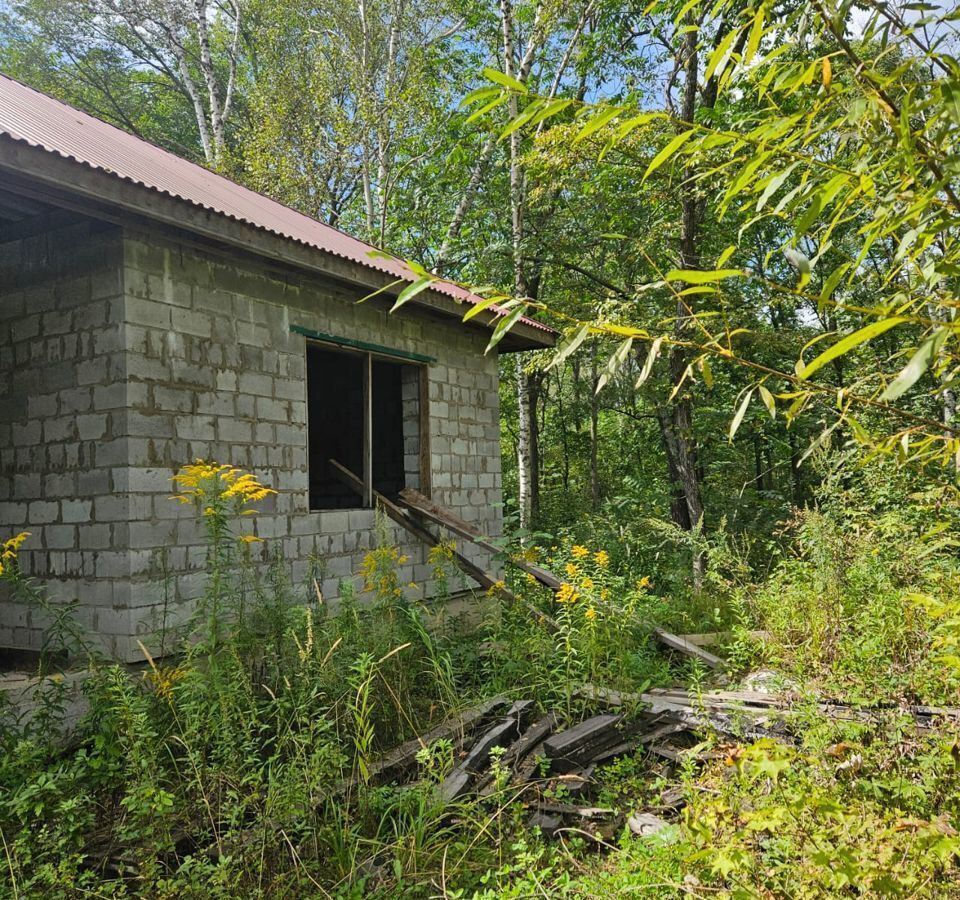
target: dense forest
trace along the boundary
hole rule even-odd
[[[180,476],[182,494],[210,521],[212,584],[258,579],[256,607],[225,634],[200,623],[179,656],[150,662],[143,675],[96,664],[89,682],[90,710],[69,753],[52,738],[60,699],[48,691],[33,723],[0,728],[0,884],[6,897],[610,897],[960,897],[960,568],[957,564],[960,224],[960,11],[949,3],[644,0],[0,0],[0,71],[469,288],[508,310],[492,344],[523,314],[558,329],[557,349],[501,356],[501,419],[506,531],[502,548],[565,579],[558,593],[507,566],[511,603],[492,590],[470,635],[455,618],[401,599],[396,550],[384,543],[358,574],[378,600],[327,611],[276,566],[260,577],[228,538],[257,493],[230,492],[234,471],[193,465]],[[382,753],[484,699],[528,699],[569,725],[605,712],[584,684],[636,697],[651,689],[684,688],[699,713],[686,745],[658,756],[641,747],[593,770],[589,803],[555,779],[546,790],[554,806],[655,812],[661,828],[649,835],[624,825],[600,836],[588,821],[552,836],[530,824],[529,797],[494,753],[491,788],[450,801],[443,791],[460,749],[443,737],[418,753],[416,780],[382,783],[372,774]],[[790,702],[774,728],[733,710],[719,727],[705,698],[712,689],[753,691],[760,682]],[[659,644],[655,632],[713,635],[722,670]],[[452,594],[461,580],[442,544],[430,559]],[[1,545],[0,577],[18,581],[16,536]]]

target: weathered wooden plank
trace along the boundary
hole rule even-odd
[[[487,785],[493,779],[491,774],[480,775],[489,760],[492,750],[496,747],[511,746],[517,740],[523,718],[528,715],[533,706],[533,701],[517,701],[510,709],[505,717],[481,736],[472,747],[465,758],[449,774],[440,785],[440,795],[449,802],[462,797],[473,785],[479,790]]]
[[[653,633],[662,644],[691,658],[696,659],[711,669],[719,670],[725,668],[725,661],[694,644],[676,635],[659,628],[654,628]]]
[[[517,719],[513,717],[507,717],[482,735],[470,750],[459,767],[478,773],[486,764],[489,759],[491,751],[496,747],[506,747],[516,738],[518,730]]]
[[[535,621],[544,623],[554,630],[559,628],[558,624],[552,617],[536,608],[533,604],[518,597],[503,585],[502,581],[495,579],[470,560],[454,550],[452,557],[458,568],[476,581],[483,589],[494,591],[512,603],[525,607]],[[438,546],[441,540],[416,522],[398,506],[386,497],[375,490],[371,489],[373,498],[389,518],[429,546]],[[329,459],[334,472],[345,484],[353,489],[362,497],[366,496],[367,488],[363,480],[337,461]]]
[[[472,707],[453,717],[448,719],[424,734],[411,739],[388,752],[370,765],[370,779],[377,782],[384,782],[401,775],[415,764],[417,753],[437,740],[458,738],[467,734],[487,716],[499,707],[506,705],[506,698],[498,696]]]
[[[547,813],[538,811],[531,816],[527,823],[527,829],[539,828],[543,837],[547,839],[553,839],[562,826],[562,820],[560,815]]]
[[[736,636],[734,632],[728,631],[726,632],[694,633],[678,635],[683,640],[700,647],[706,647],[733,640]],[[745,633],[751,640],[766,641],[773,639],[771,633],[765,630],[754,630]]]
[[[574,727],[565,731],[551,736],[544,741],[544,752],[550,760],[552,772],[568,772],[584,766],[600,753],[622,741],[622,735],[618,728],[623,719],[620,715],[605,714],[588,719]]]
[[[528,728],[508,750],[507,757],[514,762],[522,760],[539,744],[551,734],[557,723],[557,713],[552,711],[550,713]]]
[[[436,503],[416,490],[407,488],[400,492],[400,500],[416,514],[497,556],[502,556],[511,564],[534,577],[537,581],[555,591],[560,589],[563,582],[554,574],[519,557],[507,554],[505,550],[485,539],[476,527],[458,517],[452,512]]]

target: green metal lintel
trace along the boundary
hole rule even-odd
[[[333,335],[316,331],[297,325],[290,325],[290,331],[310,339],[348,348],[428,364],[436,363],[438,359],[429,356],[396,349],[373,343]]]

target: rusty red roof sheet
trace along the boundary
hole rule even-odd
[[[414,281],[418,277],[402,259],[385,256],[369,244],[247,188],[31,88],[0,74],[0,134],[216,213],[407,281]],[[439,280],[430,289],[462,302],[478,304],[483,298],[452,282]],[[522,318],[524,324],[553,335],[554,330],[532,319]],[[502,316],[505,310],[491,307]]]

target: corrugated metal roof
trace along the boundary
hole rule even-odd
[[[375,247],[314,219],[46,95],[0,74],[0,134],[208,210],[407,281],[414,281],[417,276],[404,261],[394,257],[370,256]],[[451,281],[437,281],[430,289],[474,305],[483,299]],[[523,318],[525,324],[552,335],[553,330],[533,319]]]

